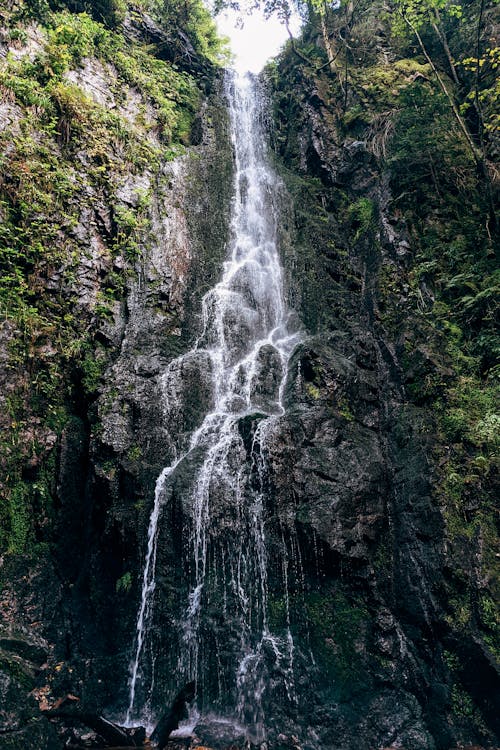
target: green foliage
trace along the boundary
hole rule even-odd
[[[67,71],[82,64],[84,59],[95,56],[111,63],[116,67],[123,82],[139,89],[153,104],[156,110],[157,126],[166,142],[188,143],[193,117],[199,106],[199,90],[192,76],[180,72],[172,65],[151,55],[147,46],[127,44],[122,36],[108,30],[86,13],[75,14],[65,10],[51,15],[46,42],[43,49],[33,60],[12,61],[9,69],[0,72],[0,83],[12,90],[17,98],[25,105],[42,107],[51,115],[51,103],[55,105],[62,118],[61,126],[63,139],[69,140],[69,123],[76,127],[85,124],[91,134],[97,117],[108,124],[113,122],[113,117],[110,113],[98,111],[77,86],[72,86],[61,79]]]
[[[373,223],[374,215],[374,206],[372,200],[366,197],[361,197],[354,203],[353,203],[348,207],[347,214],[348,219],[354,232],[354,241],[358,240],[364,235],[365,235]]]
[[[469,559],[463,560],[459,557],[455,567],[457,586],[463,593],[451,593],[449,600],[450,613],[448,620],[452,627],[463,630],[479,626],[484,643],[493,653],[497,653],[500,621],[495,595],[498,590],[498,561],[494,556],[497,534],[495,522],[496,502],[494,487],[499,440],[498,385],[492,377],[483,380],[476,375],[462,376],[446,392],[444,401],[437,409],[438,423],[442,431],[443,455],[439,481],[436,490],[444,511],[451,554],[457,554],[465,543],[475,548],[480,539],[480,555],[483,580],[488,582],[488,588],[481,593],[477,613],[471,606]]]
[[[127,8],[126,0],[93,0],[89,2],[85,0],[25,0],[19,3],[18,18],[33,18],[43,24],[49,23],[52,16],[52,11],[60,11],[65,8],[74,15],[90,12],[94,20],[110,28],[116,28],[122,23],[125,17]]]
[[[492,38],[488,28],[488,5],[483,3],[451,2],[447,0],[396,0],[392,26],[394,33],[417,40],[420,48],[426,59],[432,62],[434,76],[445,94],[455,119],[467,141],[472,154],[478,162],[485,162],[496,154],[495,137],[499,123],[497,114],[500,91],[496,71],[500,62],[499,48],[491,45]],[[492,189],[491,178],[483,167],[483,182],[490,193]]]
[[[394,4],[397,12],[393,15],[393,29],[394,33],[402,35],[412,33],[412,30],[405,21],[408,21],[415,29],[420,30],[433,23],[440,22],[442,16],[445,18],[453,18],[460,19],[463,14],[462,6],[449,0],[395,0]]]
[[[481,114],[486,134],[491,137],[497,136],[500,131],[500,78],[498,71],[500,64],[500,46],[486,46],[482,54],[478,57],[466,57],[459,62],[462,67],[474,81],[479,77],[482,86],[477,92],[472,82],[469,91],[464,98],[461,108],[462,113],[466,116],[476,107],[476,98],[481,110]]]
[[[84,132],[86,127],[90,124],[93,105],[89,99],[78,86],[60,81],[54,84],[51,88],[50,93],[58,114],[58,132],[62,141],[67,143],[78,134]]]
[[[472,724],[476,730],[485,738],[489,735],[488,729],[480,712],[470,694],[463,686],[460,679],[461,667],[460,662],[456,655],[445,651],[444,655],[445,661],[451,673],[452,684],[451,689],[451,709],[454,719],[463,724]]]
[[[500,269],[495,269],[492,273],[479,277],[472,272],[468,273],[468,282],[466,292],[459,295],[460,317],[470,326],[475,327],[479,324],[495,324],[498,316],[498,301],[500,293]],[[447,286],[447,291],[457,288],[457,281],[461,277],[464,282],[464,275],[451,279]]]
[[[489,482],[494,474],[499,441],[497,426],[499,422],[498,407],[498,387],[490,380],[483,381],[476,376],[462,376],[455,385],[446,391],[446,401],[438,407],[439,423],[443,433],[443,439],[452,447],[447,454],[446,470],[439,491],[443,493],[448,520],[451,529],[464,533],[470,528],[475,528],[479,520],[489,525],[489,515],[494,512],[494,498],[490,495]]]
[[[121,299],[148,235],[149,195],[136,196],[137,206],[131,210],[116,202],[115,193],[124,175],[158,170],[162,161],[173,158],[190,140],[192,122],[200,106],[200,89],[196,79],[171,63],[155,56],[156,49],[138,37],[132,42],[119,29],[127,9],[124,0],[18,0],[1,15],[13,50],[0,61],[0,101],[12,109],[14,121],[0,132],[2,180],[0,184],[0,313],[12,337],[7,365],[18,388],[11,398],[11,423],[0,441],[1,488],[5,501],[0,512],[0,552],[25,553],[33,543],[50,541],[53,473],[57,470],[42,438],[49,432],[52,441],[61,433],[74,400],[89,402],[96,398],[109,357],[106,346],[95,345],[94,333],[104,320],[111,320],[117,299]],[[219,60],[222,48],[213,23],[201,2],[171,5],[145,0],[140,8],[162,20],[167,34],[174,39],[179,30],[193,38],[193,54]],[[98,226],[99,216],[89,220],[97,233],[104,271],[92,300],[82,303],[79,285],[88,239],[82,239],[82,205],[94,206],[108,206],[109,224]],[[81,70],[86,65],[109,80],[109,96],[116,101],[112,109],[96,101]],[[29,21],[35,28],[37,43],[34,48],[24,25]],[[28,460],[31,467],[28,481],[22,471]],[[139,461],[137,449],[129,454],[130,461]]]
[[[479,615],[480,623],[483,629],[483,638],[485,643],[496,661],[500,661],[500,610],[498,602],[490,593],[484,593],[480,596],[479,605]]]
[[[50,17],[50,4],[49,0],[32,0],[26,1],[26,0],[18,4],[17,12],[14,17],[15,20],[22,20],[24,21],[34,19],[43,24],[47,22]]]
[[[412,202],[416,210],[421,206],[423,211],[427,210],[427,203],[433,199],[439,200],[443,189],[463,194],[475,186],[476,181],[475,166],[467,149],[467,145],[457,129],[444,96],[435,89],[423,83],[416,83],[402,89],[399,93],[398,105],[399,110],[395,123],[394,133],[391,140],[389,162],[393,181],[398,191],[396,195],[406,197],[406,202]]]
[[[178,140],[182,143],[188,143],[193,115],[197,111],[199,103],[199,90],[192,77],[178,71],[172,66],[151,56],[146,49],[136,48],[132,54],[126,50],[119,50],[113,58],[114,64],[125,82],[136,87],[147,95],[156,106],[156,117],[161,134],[166,141]]]
[[[451,696],[453,713],[458,717],[463,718],[472,718],[474,711],[474,704],[469,694],[455,684],[452,689],[452,694]]]
[[[82,380],[83,387],[87,395],[94,395],[98,390],[104,370],[106,366],[106,358],[102,348],[96,352],[92,349],[87,348],[87,352],[84,357],[81,363],[81,368],[83,373]]]
[[[125,0],[93,0],[92,5],[92,14],[97,20],[101,20],[105,25],[111,28],[115,28],[121,24],[124,21],[127,9],[127,4]]]
[[[187,35],[195,50],[198,54],[215,64],[223,64],[227,62],[229,57],[228,43],[226,39],[219,36],[216,25],[209,11],[201,0],[159,0],[155,5],[156,15],[162,25],[166,27],[173,25]]]
[[[128,594],[132,587],[132,575],[130,571],[126,571],[116,582],[115,588],[117,593]]]
[[[488,451],[494,452],[499,444],[500,436],[495,428],[498,418],[497,410],[498,404],[498,388],[494,382],[485,381],[473,376],[461,376],[455,386],[447,390],[447,400],[443,407],[443,414],[441,422],[447,440],[456,441],[466,440],[470,444]]]
[[[57,58],[61,56],[67,56],[69,65],[76,66],[80,65],[84,59],[95,55],[100,56],[110,57],[120,44],[120,38],[104,28],[101,23],[96,22],[85,12],[77,14],[64,11],[53,14],[51,21],[51,27],[48,32],[48,44],[44,50],[49,62],[51,53]]]
[[[121,253],[131,261],[135,261],[139,257],[140,251],[140,247],[138,239],[145,231],[149,225],[149,221],[144,211],[147,204],[147,196],[145,202],[134,210],[123,206],[117,206],[115,212],[114,217],[117,229],[115,237],[114,250],[117,253]]]

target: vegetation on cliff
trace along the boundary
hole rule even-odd
[[[288,170],[284,174],[290,189],[300,195],[299,221],[303,247],[325,247],[325,260],[319,261],[307,250],[307,283],[300,292],[317,330],[325,331],[349,313],[344,290],[368,288],[367,322],[396,352],[407,398],[426,414],[426,431],[432,435],[434,502],[445,522],[443,571],[435,574],[443,607],[444,640],[453,688],[453,721],[488,737],[481,715],[468,690],[476,691],[467,643],[479,642],[488,659],[498,659],[498,520],[495,504],[498,464],[498,224],[495,214],[498,198],[498,82],[497,9],[492,2],[457,3],[399,0],[393,4],[359,1],[332,5],[315,2],[302,7],[306,22],[302,33],[267,71],[275,105],[275,149]],[[323,263],[335,261],[334,292],[329,310],[319,300],[325,288]],[[369,271],[366,277],[351,249],[357,246]],[[387,251],[388,237],[399,238],[398,253]],[[358,152],[358,167],[353,166],[351,155]],[[279,4],[279,12],[287,14],[291,8]]]
[[[50,539],[55,463],[55,445],[71,411],[84,415],[109,357],[104,329],[120,304],[147,232],[150,177],[190,142],[203,91],[225,53],[214,24],[201,2],[128,5],[120,0],[91,3],[12,1],[3,6],[0,71],[0,100],[2,167],[0,186],[0,311],[2,319],[2,395],[1,486],[4,499],[0,512],[0,550],[20,553]],[[128,181],[135,179],[138,186],[124,202],[117,196]],[[84,266],[96,266],[85,278]]]

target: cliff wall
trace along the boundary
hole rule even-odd
[[[302,540],[309,636],[318,672],[315,692],[305,680],[308,717],[323,747],[450,747],[459,741],[494,743],[498,727],[494,708],[498,687],[494,606],[498,582],[494,511],[496,439],[485,425],[494,423],[493,306],[474,308],[480,289],[494,289],[495,258],[489,226],[488,190],[430,66],[417,44],[396,36],[383,9],[374,3],[325,13],[335,60],[315,17],[311,17],[302,34],[266,72],[275,115],[272,136],[277,162],[294,204],[283,231],[290,300],[312,334],[297,353],[297,368],[290,386],[289,426],[274,458],[276,494],[282,514]],[[494,134],[488,148],[494,160]]]
[[[0,66],[3,163],[1,185],[2,237],[1,416],[2,520],[1,747],[56,748],[65,742],[39,712],[67,693],[76,694],[89,711],[124,706],[146,534],[155,481],[169,451],[168,431],[162,422],[161,375],[168,360],[184,349],[199,327],[199,299],[217,273],[224,256],[232,182],[232,157],[220,69],[213,62],[216,38],[206,12],[193,3],[192,17],[206,21],[207,36],[190,41],[177,14],[174,25],[156,20],[143,8],[131,7],[117,20],[75,12],[73,8],[13,3],[4,8]]]

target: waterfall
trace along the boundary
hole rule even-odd
[[[171,362],[163,376],[164,410],[169,425],[176,420],[190,394],[185,381],[186,371],[196,380],[196,393],[206,393],[207,410],[190,436],[173,437],[175,458],[158,476],[149,527],[133,660],[131,666],[127,722],[139,717],[147,720],[151,707],[155,675],[155,649],[173,654],[167,657],[176,687],[191,679],[196,680],[198,709],[202,715],[210,712],[233,719],[244,727],[248,737],[260,741],[265,735],[265,720],[262,697],[266,689],[268,663],[277,665],[287,693],[293,700],[293,640],[289,628],[284,636],[271,633],[268,612],[268,554],[266,544],[266,500],[269,446],[285,409],[284,395],[289,357],[302,335],[293,324],[284,299],[283,278],[277,247],[279,181],[268,160],[259,82],[249,75],[228,77],[226,86],[235,159],[235,174],[228,256],[219,282],[202,297],[202,330],[190,351]],[[159,575],[168,575],[168,571],[158,571],[158,543],[166,525],[165,513],[182,474],[181,508],[183,512],[185,599],[162,635],[162,623],[155,621],[155,594]]]

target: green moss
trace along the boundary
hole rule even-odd
[[[127,459],[133,463],[137,463],[141,459],[142,455],[142,448],[138,445],[132,445],[127,452]]]
[[[365,126],[369,124],[370,116],[366,108],[358,103],[345,111],[342,116],[342,124],[347,129],[351,129],[355,125],[361,125]]]
[[[9,542],[8,551],[12,553],[21,553],[25,551],[29,538],[31,530],[30,513],[30,508],[28,502],[30,491],[28,485],[24,482],[18,481],[11,489],[8,500],[9,506]]]
[[[272,632],[277,632],[287,627],[287,615],[286,600],[284,596],[279,596],[269,591],[268,600],[268,613],[269,625]]]
[[[138,195],[134,210],[117,205],[115,193],[124,175],[159,171],[163,161],[171,159],[188,145],[193,120],[200,106],[200,87],[194,76],[155,56],[155,49],[145,41],[125,37],[120,27],[126,5],[122,0],[101,0],[91,4],[18,0],[14,7],[5,9],[2,20],[17,51],[3,58],[0,65],[0,97],[19,113],[15,123],[0,133],[2,180],[0,192],[0,313],[13,332],[8,365],[15,379],[20,372],[28,372],[12,399],[12,427],[0,441],[0,459],[6,483],[3,489],[8,500],[0,514],[0,549],[19,552],[29,548],[31,540],[42,543],[46,537],[35,517],[50,519],[51,493],[50,458],[38,456],[46,447],[37,444],[37,432],[49,429],[59,436],[75,399],[89,401],[96,397],[109,356],[105,346],[95,344],[94,335],[102,321],[111,320],[118,300],[122,298],[148,236],[149,194]],[[86,248],[74,231],[79,225],[82,203],[88,204],[90,194],[97,204],[110,207],[111,223],[98,231],[103,265],[110,267],[100,280],[94,305],[82,310],[79,299],[80,268]],[[216,55],[220,45],[206,9],[196,0],[182,6],[186,23],[197,30],[196,45],[200,54]],[[95,102],[76,81],[87,60],[109,78],[109,93],[119,105],[113,109]],[[131,123],[118,110],[131,88],[144,114]],[[177,29],[180,19],[172,7],[146,2],[147,10],[164,22],[171,34],[173,12]],[[24,29],[27,19],[35,25],[40,48],[22,48],[31,37]],[[33,447],[22,442],[35,419]],[[36,468],[25,481],[22,468],[28,459]],[[50,294],[45,292],[46,280],[54,278]],[[67,74],[72,71],[78,74],[70,81]]]
[[[355,417],[352,411],[348,400],[346,395],[340,395],[337,400],[337,405],[339,412],[340,416],[344,419],[349,422],[354,421]]]
[[[320,390],[317,386],[312,383],[308,382],[305,383],[305,388],[307,393],[312,399],[317,400],[319,399],[321,395],[321,391]]]
[[[421,80],[432,80],[432,71],[430,65],[410,58],[404,58],[391,63],[387,63],[368,66],[357,66],[350,72],[350,83],[356,94],[357,98],[361,100],[362,104],[356,104],[343,115],[343,124],[349,127],[355,122],[363,121],[367,125],[376,120],[376,114],[396,106],[401,91],[412,84],[415,79]]]
[[[343,592],[330,592],[328,593],[311,593],[306,596],[306,605],[310,631],[311,643],[317,662],[328,677],[339,699],[345,701],[359,690],[366,688],[366,677],[364,647],[365,633],[369,616],[364,602],[350,599]]]
[[[393,63],[393,67],[404,75],[413,80],[417,74],[424,77],[432,77],[432,71],[431,66],[427,63],[423,63],[414,58],[402,58],[404,59],[397,60]]]

